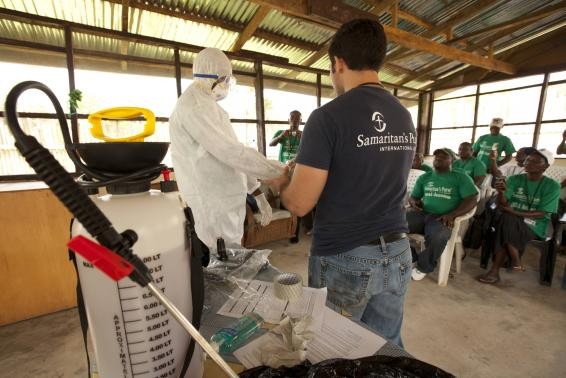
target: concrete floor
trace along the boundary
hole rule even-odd
[[[406,301],[403,337],[406,349],[417,358],[440,367],[460,377],[566,377],[566,291],[559,289],[566,257],[559,255],[553,285],[549,288],[538,285],[538,261],[535,254],[527,253],[525,261],[528,267],[525,273],[502,273],[502,282],[496,286],[479,284],[476,279],[483,271],[479,266],[477,253],[469,251],[461,273],[450,279],[447,287],[436,286],[435,275],[428,275],[423,281],[411,283]],[[0,327],[0,377],[64,377],[85,376],[86,368],[77,312],[73,309],[6,326]],[[300,273],[306,283],[307,274],[306,261],[311,238],[304,236],[299,244],[290,244],[286,241],[271,243],[262,247],[273,250],[271,263],[283,270]]]

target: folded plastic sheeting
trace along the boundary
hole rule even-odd
[[[339,359],[326,360],[314,365],[311,364],[307,361],[293,367],[285,367],[273,368],[262,366],[247,370],[239,374],[240,378],[281,378],[288,377],[331,378],[342,377],[355,378],[370,377],[393,378],[412,378],[416,377],[431,378],[448,378],[454,376],[434,366],[415,359],[404,357],[393,357],[376,355],[353,360]]]

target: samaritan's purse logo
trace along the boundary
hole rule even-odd
[[[372,116],[372,121],[374,122],[374,126],[373,126],[376,131],[380,133],[384,131],[387,125],[384,119],[384,116],[379,112],[374,112]]]
[[[358,148],[379,145],[379,151],[414,151],[416,144],[416,136],[414,132],[408,128],[404,130],[394,130],[397,128],[394,122],[390,127],[387,132],[384,132],[388,126],[382,113],[375,111],[371,116],[370,122],[367,125],[371,134],[367,135],[363,133],[358,134],[356,140],[356,147]],[[374,133],[371,129],[372,127],[378,134]],[[364,122],[364,128],[367,123]]]

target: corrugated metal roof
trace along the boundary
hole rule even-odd
[[[260,25],[260,29],[272,32],[286,37],[290,37],[321,45],[331,38],[334,33],[333,31],[304,21],[302,20],[290,17],[278,11],[271,10]]]
[[[205,47],[216,47],[228,51],[239,37],[239,33],[259,9],[259,4],[246,0],[130,0],[128,32],[136,34]],[[245,43],[244,49],[288,59],[292,63],[300,63],[317,52],[285,43],[285,39],[313,45],[322,45],[330,39],[334,32],[328,28],[283,13],[277,10],[271,10],[258,27],[260,31],[278,36],[274,41],[254,36]],[[122,5],[116,0],[0,0],[0,7],[112,30],[121,30]],[[497,0],[469,19],[455,26],[452,34],[457,37],[532,13],[551,5],[558,4],[561,0]],[[173,60],[173,49],[142,43],[126,43],[113,38],[96,36],[85,32],[74,32],[73,41],[75,48],[124,54],[168,61]],[[441,24],[467,11],[478,2],[473,0],[399,0],[400,9],[435,25]],[[60,29],[34,25],[29,23],[0,19],[0,36],[10,39],[64,46],[64,32]],[[518,41],[540,35],[545,30],[564,20],[566,10],[509,33],[495,42],[494,47],[496,51],[512,46]],[[424,69],[441,59],[431,54],[419,53],[408,59],[394,62],[400,66],[415,71]],[[398,28],[417,34],[424,34],[427,29],[404,19],[399,19]],[[385,68],[382,73],[382,80],[394,82],[404,81],[407,75]],[[344,3],[366,11],[371,11],[374,6],[365,0],[345,0]],[[429,74],[435,76],[463,65],[457,62],[449,62]],[[234,70],[253,72],[253,63],[234,60]],[[329,66],[328,57],[321,57],[312,67],[327,70]],[[267,70],[265,74],[285,76],[294,71],[278,69]],[[380,14],[379,18],[383,24],[391,24],[391,14],[387,11]],[[182,62],[192,62],[194,54],[181,50]],[[158,7],[160,12],[174,12],[170,15],[138,9],[137,7]],[[313,75],[306,72],[295,77],[311,82]],[[482,41],[486,35],[471,38],[472,42]],[[432,39],[444,42],[443,34]],[[425,81],[415,81],[408,85],[421,85]],[[395,48],[395,44],[389,43],[388,50]],[[189,20],[182,17],[194,18]]]
[[[14,39],[14,40],[40,43],[54,46],[63,47],[65,46],[64,37],[64,31],[61,29],[34,25],[27,23],[2,19],[0,19],[0,35],[4,38]]]
[[[120,30],[121,22],[121,5],[117,5],[103,0],[59,0],[55,1],[39,0],[0,0],[0,6],[4,8],[16,10],[31,14],[39,15],[73,22],[115,30]]]
[[[229,50],[237,39],[239,34],[235,32],[215,26],[181,19],[157,13],[135,9],[130,9],[130,31],[133,33],[184,43],[209,47],[215,47],[224,50]],[[168,25],[168,27],[163,27],[163,25]]]
[[[310,54],[310,51],[275,42],[253,37],[248,40],[244,46],[246,50],[254,51],[269,55],[282,57],[288,59],[290,63],[296,64]]]

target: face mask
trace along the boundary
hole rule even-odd
[[[212,94],[216,101],[219,101],[225,99],[228,95],[230,90],[230,86],[227,82],[223,82],[221,83],[217,83],[212,90]]]

